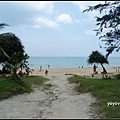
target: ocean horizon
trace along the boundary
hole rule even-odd
[[[40,69],[40,65],[43,68],[48,68],[48,65],[50,65],[50,68],[83,68],[81,67],[85,68],[89,68],[93,67],[93,64],[88,64],[87,61],[88,57],[68,57],[62,56],[64,57],[59,56],[55,57],[50,57],[51,56],[47,57],[29,57],[28,61],[29,65],[30,68],[33,69]],[[103,64],[105,68],[106,67],[120,67],[120,57],[109,57],[108,60],[109,64]],[[99,64],[95,64],[99,67],[101,67],[101,65]],[[2,68],[2,66],[0,63],[0,68]]]
[[[55,57],[31,57],[33,56],[29,57],[28,61],[29,63],[29,67],[35,69],[39,69],[41,65],[42,68],[48,68],[48,65],[50,65],[50,68],[83,68],[81,67],[85,68],[88,68],[93,67],[93,64],[88,64],[87,61],[88,57],[68,57],[62,56],[64,57],[59,56]],[[120,66],[120,57],[110,57],[108,58],[109,64],[102,64],[106,67],[114,67],[118,66],[116,67]],[[99,64],[95,64],[99,67],[101,67],[101,65]]]

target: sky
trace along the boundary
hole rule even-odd
[[[97,50],[103,54],[104,55],[106,54],[105,49],[99,47],[101,46],[98,45],[104,45],[104,42],[100,41],[98,36],[96,36],[96,32],[94,30],[99,26],[96,26],[96,21],[95,16],[99,16],[99,12],[96,11],[88,12],[83,13],[83,10],[87,9],[89,5],[90,6],[95,5],[100,3],[104,3],[104,1],[0,1],[0,23],[5,23],[9,25],[0,31],[0,35],[2,33],[11,32],[13,33],[20,39],[26,53],[30,56],[84,56],[89,56],[92,52],[93,51]],[[114,53],[109,56],[119,56],[119,53],[113,52]]]

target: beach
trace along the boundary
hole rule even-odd
[[[33,69],[35,70],[31,73],[29,74],[31,75],[35,75],[40,76],[38,75],[42,76],[46,76],[45,74],[45,70],[48,70],[48,74],[47,75],[50,76],[56,76],[67,75],[71,75],[75,74],[80,75],[84,77],[91,77],[93,73],[93,68],[92,67],[90,68],[42,68],[42,71],[39,71],[39,69]],[[108,72],[108,76],[111,76],[111,78],[113,74],[114,75],[118,73],[119,72],[117,72],[115,67],[108,67],[110,68],[106,68],[107,72]],[[103,71],[102,68],[97,68],[98,74],[94,74],[94,76],[100,78],[98,77],[102,77],[101,71],[102,72]]]
[[[45,84],[52,84],[52,87],[48,90],[44,90],[40,87],[33,86],[34,91],[30,93],[26,93],[18,95],[15,95],[5,100],[0,101],[0,118],[7,118],[11,119],[16,118],[14,119],[21,118],[33,118],[48,119],[52,118],[57,119],[65,118],[72,119],[76,118],[77,119],[89,119],[100,118],[98,114],[96,113],[96,109],[90,105],[96,102],[97,99],[89,93],[85,93],[83,94],[79,93],[76,91],[73,89],[81,83],[77,84],[78,83],[70,84],[67,79],[67,78],[72,76],[74,74],[80,75],[86,77],[91,77],[91,73],[94,72],[92,68],[43,68],[41,72],[40,73],[39,69],[34,69],[34,72],[29,75],[36,75],[45,77],[49,79]],[[113,75],[117,74],[116,69],[114,68],[106,68],[109,73],[108,75]],[[101,73],[102,69],[103,68],[97,68],[98,74],[95,75],[95,77],[102,77]],[[47,69],[49,74],[45,75],[45,70]]]

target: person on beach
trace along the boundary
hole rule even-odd
[[[39,72],[43,71],[42,70],[42,66],[40,66],[40,68]]]
[[[50,68],[50,65],[48,65],[48,68]]]
[[[49,74],[48,73],[48,70],[45,70],[45,75]]]
[[[97,66],[94,64],[93,68],[93,72],[94,74],[98,74],[98,72],[96,70]]]

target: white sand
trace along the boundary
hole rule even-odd
[[[40,72],[39,73],[39,69],[34,69],[34,72],[31,74],[29,75],[38,75],[39,77],[39,75],[43,76],[47,76],[45,75],[45,71],[46,69],[50,72],[48,72],[48,76],[62,76],[66,74],[75,74],[83,76],[89,77],[93,76],[91,75],[93,72],[93,68],[43,68],[44,69]],[[108,72],[108,76],[111,76],[112,78],[112,75],[117,74],[116,69],[114,68],[106,68],[107,72]],[[102,68],[97,68],[98,74],[93,75],[95,76],[93,77],[98,78],[102,77],[101,71],[102,72],[103,71]]]
[[[89,67],[89,69],[80,68],[76,69],[72,68],[74,69],[51,69],[50,67],[48,75],[45,75],[43,70],[41,73],[37,68],[32,75],[42,75],[50,79],[47,83],[49,83],[53,85],[53,87],[49,90],[43,90],[40,88],[34,88],[34,92],[30,93],[20,94],[22,95],[13,96],[8,99],[0,101],[0,118],[40,118],[44,119],[51,118],[89,118],[87,119],[94,118],[99,118],[91,106],[92,103],[96,102],[96,100],[90,93],[82,94],[76,92],[72,89],[77,85],[80,85],[78,84],[69,84],[67,80],[67,77],[70,77],[70,75],[64,75],[66,74],[70,74],[91,75],[92,71]],[[108,70],[110,71],[108,72],[115,72],[116,71],[112,68]]]

